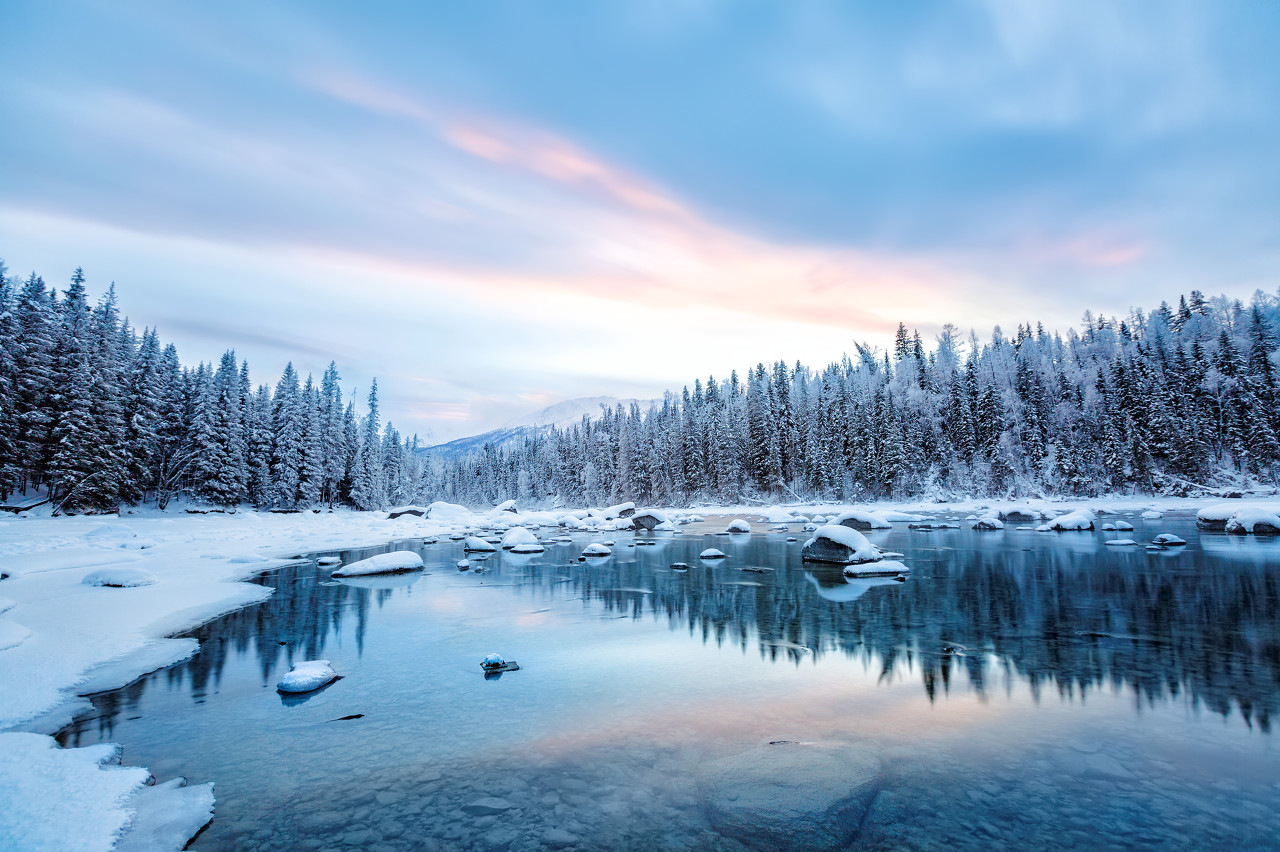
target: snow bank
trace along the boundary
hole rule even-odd
[[[338,677],[329,660],[315,660],[296,663],[277,685],[278,692],[293,694],[311,692],[331,682]]]
[[[441,501],[431,503],[428,507],[428,519],[447,524],[451,523],[458,524],[470,523],[476,520],[475,513],[463,506]]]
[[[1233,534],[1240,534],[1273,535],[1280,534],[1280,516],[1256,507],[1243,507],[1235,512],[1225,524],[1225,532]]]
[[[145,786],[133,794],[126,804],[134,813],[124,837],[117,843],[114,852],[153,852],[157,850],[181,849],[212,819],[214,806],[213,783],[188,787],[184,778],[179,777],[153,786]]]
[[[877,510],[875,514],[884,519],[891,522],[920,522],[928,520],[926,516],[893,510]]]
[[[881,552],[859,532],[848,527],[837,524],[828,524],[818,528],[802,548],[802,560],[840,564],[848,564],[870,562],[881,559]]]
[[[499,512],[517,513],[516,501],[513,499],[502,502],[493,508],[491,514],[495,514]]]
[[[760,513],[766,522],[776,524],[793,522],[796,520],[794,516],[794,510],[785,508],[778,506],[770,506]]]
[[[740,519],[735,519],[727,526],[726,531],[730,533],[751,533],[751,526],[746,520]]]
[[[150,775],[145,768],[120,766],[121,748],[113,744],[101,744],[83,748],[61,749],[51,737],[25,733],[0,733],[0,790],[4,791],[3,805],[0,809],[0,850],[56,850],[60,852],[97,852],[111,848],[133,815],[127,805],[130,796],[143,788]]]
[[[891,529],[893,524],[877,513],[859,509],[853,509],[842,513],[835,517],[830,523],[837,524],[856,530]]]
[[[417,570],[423,569],[423,562],[420,555],[411,551],[396,551],[381,554],[345,565],[333,572],[333,577],[344,577]]]
[[[0,652],[8,649],[17,647],[31,637],[32,631],[27,627],[7,619],[0,619]]]
[[[149,571],[135,567],[124,566],[101,569],[91,572],[83,578],[82,583],[89,586],[124,588],[138,587],[152,585],[157,582],[157,577]]]

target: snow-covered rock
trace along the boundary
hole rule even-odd
[[[1202,529],[1213,531],[1224,531],[1227,523],[1237,511],[1256,508],[1248,506],[1242,506],[1238,503],[1223,503],[1204,507],[1197,512],[1197,525]]]
[[[1163,513],[1155,510],[1148,510],[1141,513],[1141,517],[1146,520],[1154,520],[1163,518]]]
[[[838,524],[859,531],[867,531],[875,529],[891,529],[893,524],[877,513],[858,509],[853,509],[839,514],[831,523]]]
[[[537,537],[528,529],[523,527],[512,527],[503,536],[501,540],[500,546],[506,550],[512,549],[519,545],[526,544],[537,544]]]
[[[430,509],[422,507],[409,505],[394,508],[389,510],[388,515],[388,519],[395,519],[404,516],[423,518],[428,516]]]
[[[1047,525],[1051,529],[1057,531],[1084,531],[1093,529],[1096,518],[1092,512],[1086,509],[1081,509],[1050,520]]]
[[[689,568],[689,564],[682,562],[676,562],[671,564],[670,568],[675,571],[687,571]]]
[[[777,524],[795,522],[794,511],[777,506],[771,506],[765,508],[761,513],[766,522]]]
[[[1236,511],[1227,522],[1224,530],[1229,534],[1280,535],[1280,516],[1262,509],[1254,507],[1245,507]]]
[[[338,677],[329,660],[315,660],[295,663],[289,673],[285,675],[277,685],[277,692],[293,694],[310,692],[320,688],[331,682]]]
[[[715,559],[726,558],[726,554],[719,550],[714,548],[707,548],[700,553],[700,559]]]
[[[601,543],[591,543],[582,551],[582,555],[588,557],[602,557],[611,555],[612,552],[609,547]]]
[[[1004,522],[997,517],[989,516],[977,520],[972,526],[972,529],[982,531],[996,531],[1004,529]]]
[[[636,508],[634,502],[625,502],[605,509],[600,512],[606,520],[612,520],[622,518],[630,518],[635,514]]]
[[[532,542],[524,542],[517,544],[510,548],[510,552],[514,554],[531,554],[542,553],[545,549],[543,545],[535,540]]]
[[[381,554],[345,565],[333,572],[333,577],[346,577],[419,570],[423,569],[423,562],[420,555],[411,551],[396,551]]]
[[[458,570],[463,571],[468,570],[471,566],[470,560],[466,559],[461,560],[457,561],[456,566]]]
[[[1132,539],[1114,539],[1105,541],[1104,544],[1108,546],[1116,546],[1120,547],[1125,546],[1134,546],[1138,543]]]
[[[1004,509],[998,512],[998,518],[1006,522],[1019,523],[1028,523],[1040,520],[1044,517],[1043,513],[1038,510],[1027,507],[1020,507],[1018,508],[1010,508]]]
[[[1158,534],[1151,542],[1152,546],[1161,547],[1161,548],[1182,546],[1188,544],[1185,540],[1178,536],[1170,533]]]
[[[858,531],[839,524],[827,524],[818,528],[812,537],[802,547],[802,561],[842,564],[854,564],[875,561],[881,559],[881,552]]]
[[[341,562],[341,558],[337,556],[322,556],[317,559],[317,564],[321,566],[326,566],[338,564]]]
[[[463,550],[468,553],[475,552],[495,552],[497,549],[495,545],[479,537],[472,536],[465,539],[463,546]]]
[[[83,577],[82,584],[93,586],[119,588],[128,588],[152,585],[157,582],[157,577],[150,572],[143,569],[125,566],[116,566],[100,569],[92,572]]]
[[[1133,531],[1134,527],[1132,524],[1126,521],[1121,520],[1114,523],[1114,527],[1116,531]]]
[[[746,520],[740,519],[735,519],[727,526],[726,531],[730,533],[751,533],[751,526]]]
[[[636,529],[642,529],[651,531],[664,524],[671,524],[666,514],[660,511],[650,509],[639,511],[631,517]]]
[[[876,577],[895,576],[910,573],[910,568],[900,561],[892,560],[879,560],[857,564],[848,564],[843,567],[842,572],[846,577]]]

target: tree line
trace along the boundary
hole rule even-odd
[[[1280,319],[1280,298],[1258,291],[1249,304],[1193,291],[1176,302],[1119,318],[1085,314],[1079,330],[1050,334],[1040,323],[1020,325],[1011,337],[996,328],[985,342],[947,324],[931,349],[900,323],[891,352],[856,344],[856,353],[820,369],[778,362],[687,386],[647,410],[614,408],[567,428],[540,430],[515,446],[491,446],[427,470],[432,495],[462,503],[488,503],[505,498],[598,505],[626,500],[658,505],[809,498],[855,501],[880,498],[1015,497],[1054,493],[1087,496],[1116,491],[1185,494],[1220,486],[1275,485],[1280,457],[1280,397],[1275,330]]]
[[[317,384],[310,375],[302,380],[290,362],[274,387],[251,384],[249,366],[230,349],[216,362],[183,367],[173,344],[162,344],[155,329],[135,330],[119,311],[114,285],[91,306],[82,269],[77,269],[62,294],[33,272],[24,281],[13,277],[0,261],[0,496],[46,494],[58,513],[111,511],[123,504],[153,503],[163,509],[178,493],[217,507],[246,503],[283,510],[345,504],[369,510],[408,499],[418,486],[422,468],[416,437],[403,439],[391,423],[381,428],[376,378],[372,385],[363,417],[343,398],[337,366],[331,363]]]
[[[334,363],[317,382],[287,366],[274,388],[251,384],[249,366],[229,350],[216,362],[183,367],[173,344],[162,344],[155,329],[135,330],[119,312],[114,285],[92,306],[79,268],[61,294],[34,272],[20,281],[0,263],[0,495],[44,493],[60,512],[110,511],[122,504],[168,504],[178,493],[215,506],[252,505],[282,510],[341,505],[367,509],[436,499],[479,506],[516,498],[530,505],[596,505],[630,500],[650,504],[825,498],[851,501],[880,498],[1094,494],[1118,491],[1185,493],[1223,485],[1275,484],[1280,466],[1280,398],[1275,331],[1280,320],[1280,298],[1258,291],[1249,303],[1194,292],[1146,313],[1135,309],[1126,318],[1084,315],[1080,328],[1057,334],[1027,322],[1008,337],[997,327],[986,341],[947,324],[931,347],[901,324],[890,352],[855,343],[856,352],[820,369],[777,362],[666,393],[660,406],[607,409],[568,428],[539,428],[511,446],[488,444],[473,454],[438,460],[381,420],[375,379],[362,414],[344,397]]]

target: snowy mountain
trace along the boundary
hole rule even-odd
[[[651,404],[661,404],[661,400],[621,399],[609,396],[599,396],[567,400],[530,413],[512,420],[497,429],[427,448],[423,452],[444,459],[452,459],[465,456],[482,449],[487,443],[497,448],[508,448],[517,446],[540,431],[549,431],[553,428],[563,429],[580,422],[584,415],[589,415],[593,420],[599,418],[605,408],[612,409],[621,404],[626,410],[633,403],[637,403],[642,411],[646,413]]]

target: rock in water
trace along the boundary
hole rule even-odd
[[[881,761],[877,756],[849,746],[778,742],[705,764],[698,782],[709,821],[718,832],[744,842],[748,847],[817,850],[846,848],[854,839],[881,785]]]
[[[295,663],[291,670],[277,685],[277,691],[282,693],[295,694],[310,692],[319,689],[337,678],[337,674],[332,667],[329,660],[316,660]]]

